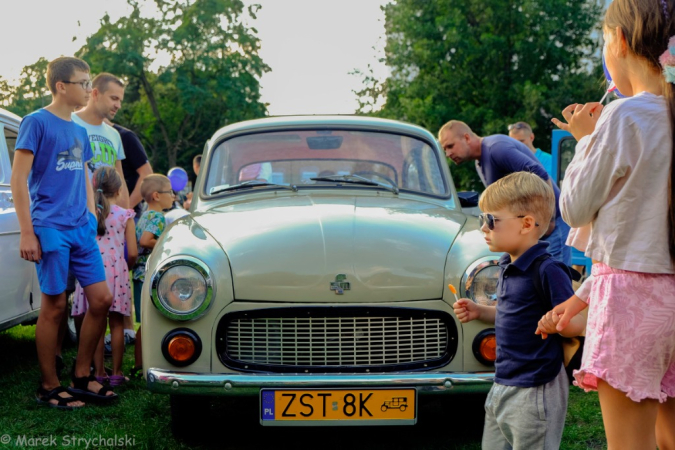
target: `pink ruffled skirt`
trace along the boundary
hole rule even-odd
[[[614,388],[626,393],[631,400],[638,402],[644,399],[656,399],[664,403],[668,397],[675,397],[675,275],[638,273],[612,268],[604,264],[593,264],[592,272],[594,276],[589,302],[588,322],[583,356],[580,370],[574,372],[576,385],[588,391],[597,389],[597,378],[602,379]]]

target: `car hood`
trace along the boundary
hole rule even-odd
[[[235,299],[296,302],[381,302],[442,298],[446,256],[466,217],[462,213],[429,203],[400,198],[379,197],[333,197],[297,196],[255,200],[213,208],[207,212],[194,214],[194,219],[220,243],[230,262]]]

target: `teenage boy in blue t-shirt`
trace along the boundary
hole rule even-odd
[[[495,382],[487,397],[485,407],[486,412],[482,448],[558,449],[560,444],[566,414],[569,383],[563,364],[563,352],[560,338],[557,334],[546,340],[535,334],[540,319],[551,307],[563,302],[574,294],[568,269],[564,264],[551,258],[547,252],[548,242],[539,241],[555,211],[555,196],[550,186],[537,175],[527,172],[517,172],[504,177],[487,187],[478,203],[483,213],[479,218],[486,241],[491,251],[505,252],[499,263],[501,271],[497,287],[497,306],[478,305],[469,299],[461,298],[452,306],[457,317],[461,323],[478,320],[495,324],[497,355],[495,366]],[[585,322],[582,316],[577,316],[563,332],[564,336],[578,336],[583,330]],[[538,291],[544,292],[548,298],[539,299]],[[539,290],[534,284],[537,279],[542,283]],[[532,274],[538,269],[538,277]]]
[[[96,346],[103,332],[107,315],[112,299],[96,239],[96,218],[93,192],[85,167],[92,154],[86,130],[70,120],[72,111],[87,104],[92,88],[87,63],[77,58],[61,57],[49,63],[47,73],[48,86],[54,97],[51,104],[26,116],[21,123],[17,140],[11,180],[11,186],[21,232],[20,249],[22,258],[36,263],[37,273],[42,293],[41,308],[36,327],[36,343],[41,375],[41,382],[36,395],[38,403],[61,409],[72,409],[84,406],[83,400],[109,401],[117,397],[109,387],[102,386],[90,373],[90,366]],[[58,380],[55,367],[55,351],[59,326],[66,307],[65,291],[69,265],[84,288],[89,305],[80,333],[78,353],[71,386],[65,390]]]

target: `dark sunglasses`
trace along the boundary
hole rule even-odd
[[[479,225],[481,229],[486,223],[489,230],[494,230],[495,226],[495,223],[504,220],[522,218],[526,217],[524,215],[520,215],[516,217],[504,218],[495,218],[492,214],[485,213],[478,215]],[[539,227],[539,224],[535,222],[535,226]]]

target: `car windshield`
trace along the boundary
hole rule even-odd
[[[240,193],[248,189],[277,189],[291,187],[301,189],[309,187],[383,189],[396,193],[400,191],[410,191],[438,197],[448,197],[449,185],[444,176],[441,164],[447,164],[428,143],[413,137],[391,133],[349,130],[302,130],[294,131],[268,132],[235,137],[219,144],[211,153],[204,193],[210,195]],[[256,183],[245,183],[252,180],[260,181]]]

